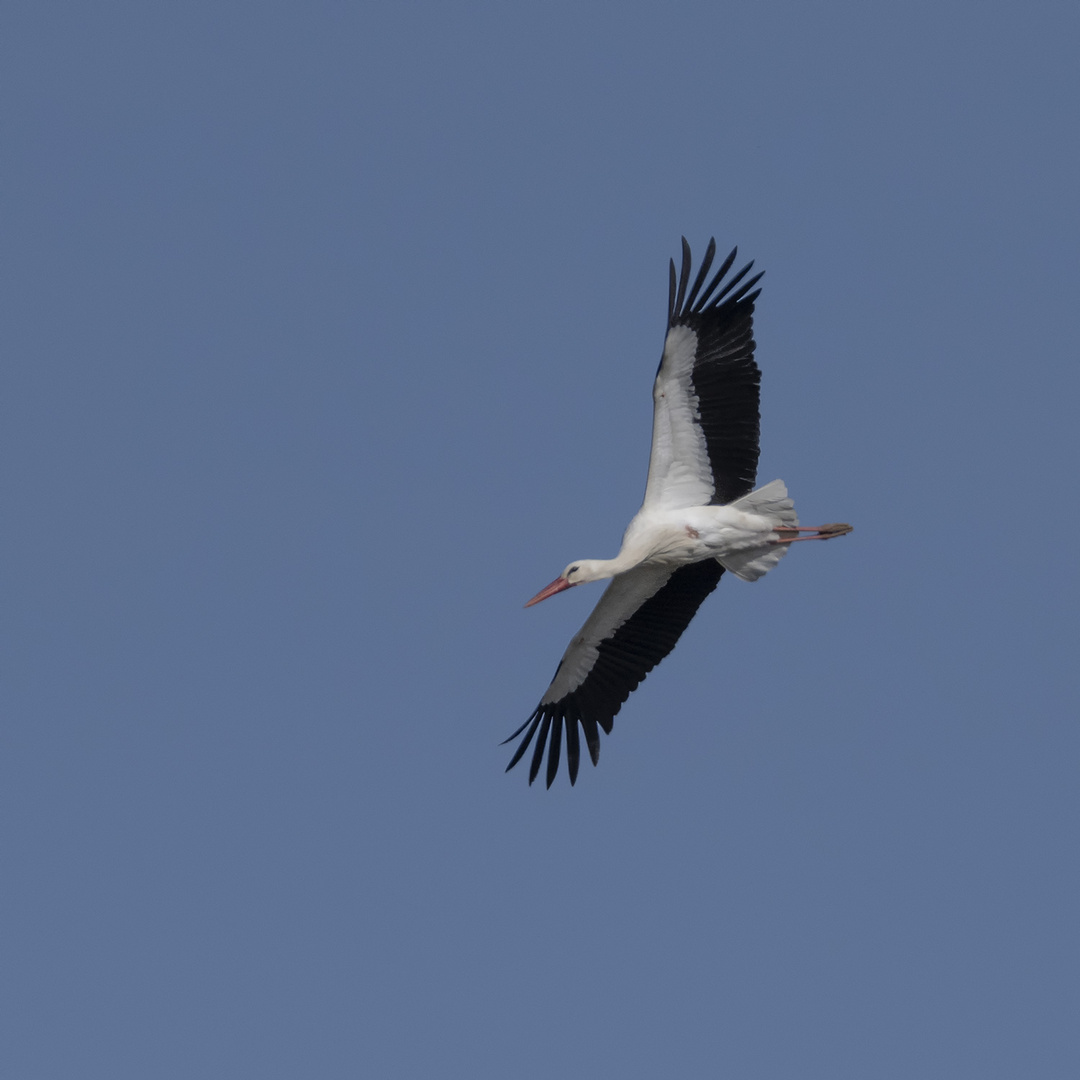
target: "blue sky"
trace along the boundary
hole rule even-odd
[[[5,123],[2,731],[0,801],[3,854],[0,1066],[11,1077],[471,1077],[1009,1078],[1074,1076],[1080,1064],[1076,497],[1080,244],[1080,12],[1070,4],[541,4],[225,3],[12,4],[3,17]],[[532,790],[498,743],[530,713],[600,586],[521,607],[572,558],[612,556],[645,485],[653,376],[664,331],[667,264],[685,234],[699,255],[711,235],[766,270],[756,323],[763,387],[762,481],[783,477],[805,522],[853,521],[852,537],[799,549],[756,585],[725,579],[678,646],[622,710],[597,769]]]

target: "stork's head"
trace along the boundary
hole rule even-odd
[[[610,573],[605,574],[601,568],[602,560],[579,560],[568,565],[561,575],[525,604],[526,608],[573,586],[611,576]]]

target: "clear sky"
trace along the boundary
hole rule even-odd
[[[3,11],[3,450],[0,1073],[18,1080],[82,1078],[699,1078],[863,1080],[1080,1076],[1080,757],[1076,547],[1080,303],[1080,8],[1074,3],[275,3],[16,3]],[[766,271],[756,324],[763,388],[762,482],[783,477],[805,522],[852,521],[850,538],[800,547],[756,585],[725,578],[678,646],[622,710],[596,769],[531,790],[499,742],[528,716],[601,586],[582,587],[527,611],[521,605],[574,558],[612,556],[642,494],[670,259],[684,233],[699,256],[711,235]]]

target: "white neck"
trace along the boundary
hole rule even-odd
[[[637,551],[628,551],[624,549],[614,559],[600,560],[578,560],[576,564],[581,569],[577,579],[581,582],[604,580],[631,569],[643,560]]]

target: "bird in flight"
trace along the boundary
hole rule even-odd
[[[594,767],[599,760],[599,729],[610,735],[616,713],[650,670],[670,653],[707,595],[714,590],[725,570],[744,580],[755,581],[776,565],[795,541],[829,539],[852,531],[848,524],[801,527],[782,479],[754,489],[759,453],[760,372],[754,359],[753,314],[761,273],[748,278],[752,261],[724,281],[736,258],[735,248],[705,285],[717,248],[712,239],[691,285],[691,249],[683,237],[681,272],[670,262],[667,335],[653,389],[654,415],[650,462],[643,504],[625,531],[619,553],[612,560],[577,559],[527,603],[527,607],[584,582],[612,579],[598,604],[567,648],[535,712],[505,742],[523,736],[506,769],[511,770],[535,741],[529,769],[529,785],[537,778],[547,749],[546,783],[549,788],[558,773],[564,731],[570,784],[575,784],[580,764],[579,724]]]

